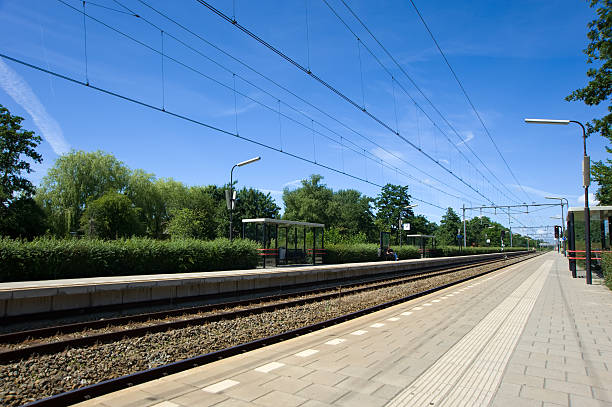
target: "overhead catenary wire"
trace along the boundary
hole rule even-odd
[[[165,31],[166,36],[174,39],[181,44],[229,73],[241,79],[246,83],[269,96],[276,99],[276,96],[234,72],[228,68],[179,39],[175,36]],[[393,153],[359,133],[345,125],[343,126],[397,159],[450,189],[462,193],[442,180],[433,176]],[[402,175],[417,182],[454,198],[463,199],[443,189],[434,186],[401,170],[399,170]],[[105,23],[101,22],[90,15],[89,17],[128,38],[154,51],[154,49]],[[309,120],[313,119],[301,110],[296,108],[285,102],[282,103],[295,112],[303,116]],[[227,86],[204,74],[174,59],[178,63],[209,79],[214,81],[220,85],[226,87]],[[359,154],[362,147],[356,144],[349,139],[343,137],[342,144],[345,140],[357,148],[351,150]],[[317,121],[316,123],[323,128],[339,137],[338,133],[322,123]],[[327,116],[333,117],[328,114],[297,95],[291,93]],[[158,30],[162,30],[160,27],[149,21],[140,15],[140,19]],[[239,93],[243,96],[269,109],[269,107],[243,93]],[[306,125],[297,121],[289,116],[283,114],[284,117],[299,124],[301,126],[306,127]],[[149,6],[150,8],[174,23],[182,27],[181,25]],[[113,0],[118,4],[130,11],[132,11],[122,4],[117,0]],[[333,141],[332,139],[320,132],[317,133]],[[369,159],[380,159],[371,153],[373,157]],[[197,37],[210,44],[209,42],[199,36]],[[57,0],[64,4],[66,3],[62,0]],[[336,120],[338,123],[343,124],[342,122]],[[139,0],[142,3],[146,5],[143,1]],[[276,84],[277,83],[271,80],[270,81]],[[215,47],[213,43],[211,46]]]
[[[140,3],[165,19],[176,25],[183,30],[187,32],[214,49],[241,65],[307,105],[352,133],[379,148],[387,154],[448,188],[461,194],[462,192],[445,182],[414,165],[400,156],[382,146],[329,113],[312,103],[302,97],[268,76],[255,69],[250,65],[221,48],[179,22],[142,0],[136,0]],[[228,72],[235,73],[216,61],[175,37],[171,36],[175,40]],[[241,79],[258,90],[263,92],[272,97],[276,98],[275,96],[243,77],[236,74],[240,80]],[[431,184],[427,184],[420,180],[402,171],[399,172],[405,176],[429,187],[432,188]],[[339,136],[335,131],[331,129],[323,123],[317,122],[318,125],[328,131]],[[302,115],[304,114],[301,110],[293,108],[290,104],[284,103],[291,109]],[[156,25],[146,19],[142,16],[139,16],[142,20],[159,29]],[[128,8],[117,0],[112,0],[132,13],[134,12]],[[447,192],[438,188],[433,188],[443,193]],[[347,141],[356,146],[351,140],[347,139]]]
[[[237,91],[235,87],[230,87],[227,85],[180,61],[173,57],[166,55],[166,58],[212,81],[220,86],[232,91],[271,111],[279,115],[279,129],[281,125],[280,120],[281,116],[299,125],[307,128],[308,126],[285,114],[280,112],[280,110],[265,104],[244,93]],[[156,53],[160,53],[160,51],[125,33],[88,14],[84,14],[89,18],[98,23],[119,34]],[[343,143],[344,139],[341,139],[340,143],[336,140],[320,132],[316,132],[331,141],[340,144],[342,150],[346,147]],[[78,12],[81,11],[68,4],[63,0],[59,0],[57,1]],[[361,155],[361,147],[354,148],[347,147],[350,150]],[[282,150],[282,134],[279,130],[279,137],[281,137],[281,152]],[[151,23],[150,24],[158,30],[162,29]],[[174,36],[168,35],[169,37],[175,38]],[[374,160],[371,156],[367,158]],[[343,163],[343,172],[344,170],[344,161]],[[444,192],[443,190],[439,189],[439,191]],[[271,94],[267,93],[268,95],[272,96]],[[257,88],[263,91],[263,89]],[[451,193],[449,196],[453,196]],[[292,106],[285,104],[290,107]],[[297,111],[294,107],[293,109]]]
[[[500,183],[505,186],[493,172],[472,149],[466,142],[456,129],[433,103],[429,97],[422,90],[405,70],[381,42],[377,38],[359,17],[344,0],[341,0],[344,5],[347,9],[355,18],[381,48],[385,53],[408,79],[415,88],[442,119],[445,123],[453,132],[465,146],[477,159],[490,174]],[[329,4],[326,0],[323,0],[333,12],[344,24],[352,33],[350,27],[341,18]],[[519,202],[521,201],[510,189],[506,187],[510,194],[517,198]]]
[[[409,0],[426,29],[451,72],[454,78],[458,84],[470,106],[474,112],[490,140],[515,181],[530,202],[531,198],[526,192],[514,173],[494,140],[477,109],[475,107],[465,88],[455,71],[452,67],[445,54],[416,5],[413,0]],[[342,0],[343,3],[346,3]]]
[[[89,84],[88,67],[88,63],[87,42],[87,30],[85,14],[85,1],[82,1],[83,15],[83,21],[84,43],[84,53],[85,71],[85,75],[86,83]]]
[[[168,115],[209,129],[226,135],[235,137],[242,140],[256,145],[291,157],[326,169],[372,185],[380,188],[383,186],[374,182],[366,180],[353,174],[345,172],[325,164],[317,163],[305,157],[286,151],[282,151],[278,148],[267,144],[232,132],[206,123],[182,114],[174,112],[168,109],[164,110],[141,100],[127,96],[117,92],[87,83],[83,81],[42,67],[2,53],[0,53],[0,57],[21,65],[53,76],[60,79],[89,88],[104,94],[118,98],[131,103],[163,113]],[[413,200],[441,209],[445,209],[437,205],[414,197]]]
[[[432,124],[445,138],[450,145],[478,172],[484,177],[484,175],[458,147],[458,144],[454,143],[442,129],[437,125],[433,119],[417,102],[403,85],[396,79],[391,71],[359,37],[358,35],[338,13],[327,0],[322,0],[341,23],[353,36],[359,40],[364,48],[374,59],[381,68],[397,83],[399,88],[408,96],[418,109],[422,111],[424,115]],[[381,43],[376,39],[372,33],[346,3],[343,2],[348,9],[367,31],[385,51],[392,60],[399,66],[401,70],[413,85],[444,121],[454,132],[461,141],[460,143],[465,143],[465,140],[460,136],[458,132],[421,89],[416,83],[397,62]],[[501,190],[492,182],[487,177],[487,181],[494,189],[503,194]],[[488,169],[488,168],[473,151],[470,146],[467,146],[480,161],[483,166]],[[436,146],[436,156],[437,154],[437,144]],[[506,195],[506,198],[511,199],[511,198]]]
[[[124,33],[119,31],[96,19],[90,16],[87,16],[91,18],[124,36],[131,39],[144,46],[154,51],[159,53],[160,52],[139,41],[132,38]],[[214,81],[219,84],[227,88],[227,86],[219,82],[214,79],[209,77],[177,60],[173,58],[169,58],[179,64],[189,69],[191,69],[209,79]],[[262,103],[257,101],[250,98],[246,95],[241,95],[246,97],[259,104],[271,110],[271,108]],[[344,146],[343,142],[340,142],[341,148],[343,150],[345,146]],[[367,176],[367,169],[366,171],[366,180],[361,179],[368,183]],[[68,5],[64,1],[58,0],[62,3]],[[343,167],[343,171],[340,173],[346,173]],[[359,154],[361,152],[353,150]],[[292,118],[288,117],[286,118],[293,120]],[[430,202],[426,202],[427,204],[431,204]],[[322,134],[324,137],[328,137]],[[434,205],[432,205],[438,207],[440,206]],[[437,189],[436,187],[432,189]],[[295,123],[302,124],[297,122]],[[459,197],[456,198],[460,199]],[[367,166],[367,160],[366,163]],[[397,173],[397,167],[396,170]],[[428,185],[430,187],[432,186]],[[323,166],[326,167],[328,166]],[[443,192],[445,191],[440,191]]]
[[[232,21],[230,17],[204,0],[195,0],[223,19],[229,22],[235,27],[266,47],[291,64],[308,75],[347,102],[356,108],[362,111],[369,117],[412,147],[417,150],[427,158],[477,194],[487,201],[492,202],[493,201],[456,174],[447,168],[428,153],[420,149],[409,140],[397,132],[385,122],[370,112],[366,109],[360,107],[359,104],[329,83],[312,72],[280,50],[269,43],[240,24]]]

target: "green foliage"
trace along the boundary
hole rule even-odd
[[[582,100],[587,106],[595,106],[603,102],[608,104],[607,108],[609,113],[601,118],[594,118],[587,126],[587,135],[598,133],[612,142],[612,106],[611,102],[612,87],[612,0],[590,0],[590,7],[596,8],[597,18],[589,23],[587,36],[590,42],[584,52],[587,57],[587,64],[591,67],[586,71],[589,82],[584,88],[578,89],[565,98],[569,101],[575,101]],[[594,179],[599,185],[596,195],[602,205],[612,205],[612,160],[606,158],[605,162],[601,161],[593,163],[591,173]],[[606,147],[607,153],[612,153],[612,149]]]
[[[591,173],[592,179],[598,183],[599,187],[596,192],[596,197],[600,205],[612,205],[612,160],[606,160],[608,166],[601,161],[595,162],[591,167]]]
[[[405,221],[411,225],[410,230],[407,234],[413,234],[434,235],[434,234],[438,227],[435,222],[430,222],[425,216],[421,215],[416,215],[418,216],[408,217]]]
[[[42,156],[35,149],[42,141],[41,137],[35,135],[33,131],[22,130],[21,122],[25,119],[21,117],[11,115],[8,109],[0,105],[0,210],[5,209],[17,196],[30,197],[35,190],[31,182],[22,176],[23,172],[31,174],[32,170],[28,159],[38,163],[42,162]]]
[[[280,207],[274,201],[270,193],[264,193],[252,188],[243,188],[237,191],[236,198],[236,206],[233,212],[233,236],[240,236],[242,228],[242,219],[263,218],[273,218],[275,219],[280,217]],[[223,189],[217,188],[219,195],[218,201],[217,221],[219,225],[218,236],[227,236],[229,232],[229,211],[227,208],[225,198],[225,188],[230,188],[227,184]]]
[[[500,247],[471,247],[449,246],[440,246],[429,250],[430,257],[450,257],[457,256],[474,255],[492,253],[498,253],[502,251]],[[508,252],[523,251],[526,249],[522,247],[505,247],[503,251]]]
[[[141,235],[144,231],[144,226],[141,222],[138,209],[134,207],[131,200],[125,195],[112,191],[108,191],[99,198],[89,202],[80,221],[82,231],[90,237],[105,239],[112,239],[125,238],[137,235]]]
[[[212,241],[204,241],[191,239],[164,241],[141,238],[121,240],[66,239],[35,239],[32,243],[0,237],[0,282],[107,276],[216,271],[222,270],[255,268],[258,260],[256,243],[248,240],[237,239],[232,242],[226,239],[219,239]]]
[[[329,224],[329,209],[333,196],[332,190],[319,182],[324,178],[321,175],[315,174],[309,178],[301,181],[302,185],[301,187],[291,191],[286,187],[283,192],[283,199],[285,207],[284,219],[299,221]]]
[[[459,229],[463,235],[462,227],[462,223],[460,217],[455,213],[453,209],[449,207],[446,213],[442,218],[439,226],[436,232],[436,243],[441,246],[456,244],[458,243],[457,234]]]
[[[366,262],[385,261],[384,256],[378,256],[379,245],[371,243],[345,244],[341,243],[339,244],[332,244],[325,247],[326,253],[324,260],[324,264],[336,264],[347,263]],[[396,252],[400,260],[420,258],[420,254],[418,248],[413,246],[403,246],[397,248]]]
[[[366,235],[363,231],[356,233],[348,234],[342,229],[336,227],[332,227],[325,230],[324,239],[325,237],[325,245],[326,247],[333,244],[356,244],[367,243],[368,240]]]
[[[311,175],[310,179],[302,180],[302,186],[293,190],[286,188],[283,193],[283,198],[285,205],[284,219],[309,222],[322,223],[332,232],[330,236],[334,242],[351,241],[352,236],[360,235],[358,239],[362,239],[361,234],[365,235],[367,239],[372,240],[376,238],[376,234],[371,206],[372,199],[353,189],[334,191],[321,183],[323,177],[319,175]]]
[[[0,217],[0,236],[7,236],[13,238],[21,238],[31,240],[35,237],[43,235],[47,229],[47,222],[46,215],[42,208],[38,205],[34,199],[23,196],[15,200],[5,209]]]
[[[408,192],[408,186],[404,186],[391,184],[386,184],[381,189],[380,194],[376,197],[374,201],[376,212],[376,224],[379,229],[383,231],[388,231],[395,235],[398,243],[399,241],[399,236],[398,234],[400,218],[409,223],[414,218],[414,214],[411,208],[406,209],[405,207],[410,205],[410,201],[411,197]]]
[[[349,239],[363,240],[374,237],[374,217],[371,210],[371,205],[372,199],[362,194],[357,190],[349,189],[347,190],[340,190],[333,193],[332,200],[330,204],[328,226],[337,230],[343,236]]]
[[[164,225],[168,218],[165,204],[159,186],[155,181],[154,175],[144,172],[143,170],[137,169],[132,172],[129,178],[126,193],[129,198],[135,207],[139,208],[139,214],[140,220],[145,228],[146,235],[152,238],[164,238]]]
[[[37,193],[37,200],[49,214],[53,231],[59,236],[65,236],[71,231],[78,229],[81,217],[88,202],[98,199],[108,191],[120,193],[126,190],[130,175],[130,170],[112,155],[98,151],[94,152],[74,151],[59,157],[43,179],[40,188]]]
[[[42,163],[42,157],[35,149],[43,139],[32,132],[22,129],[21,123],[24,119],[18,116],[14,116],[0,104],[0,236],[18,237],[29,239],[42,234],[46,231],[46,216],[39,206],[31,199],[35,189],[31,182],[22,175],[32,173],[30,162]]]
[[[204,209],[193,209],[185,208],[174,211],[173,216],[168,224],[167,233],[174,239],[183,239],[187,238],[202,239],[213,239],[215,236],[215,225],[213,221],[214,214],[212,206]]]
[[[612,253],[602,253],[602,269],[605,281],[605,285],[606,284],[608,288],[612,290]]]
[[[587,36],[590,42],[584,52],[587,57],[587,64],[592,65],[587,71],[587,77],[591,80],[584,88],[576,90],[565,99],[569,101],[583,100],[585,104],[591,106],[598,105],[602,102],[608,102],[608,111],[612,112],[612,104],[610,104],[612,90],[612,0],[590,0],[590,6],[595,7],[598,18],[587,25],[589,29]],[[612,123],[612,113],[600,119],[595,119],[589,124],[588,134],[599,133],[612,141],[612,133],[610,127]]]

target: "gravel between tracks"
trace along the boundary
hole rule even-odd
[[[32,357],[22,361],[0,365],[0,398],[2,405],[15,406],[91,384],[191,357],[207,353],[319,322],[409,295],[483,272],[488,266],[484,266],[451,274],[347,296],[302,306],[195,326],[102,344],[82,348],[68,349],[60,353]],[[509,259],[508,264],[516,263]]]

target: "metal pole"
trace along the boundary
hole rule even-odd
[[[230,175],[230,206],[230,217],[229,234],[229,238],[231,242],[232,240],[232,236],[233,216],[233,171],[237,166],[238,165],[234,165],[231,170]]]
[[[464,247],[468,246],[467,245],[466,227],[465,210],[465,204],[463,204],[463,223]]]
[[[586,276],[586,284],[592,284],[591,265],[591,247],[590,224],[590,212],[588,198],[588,189],[590,181],[590,174],[583,174],[583,179],[589,182],[584,182],[585,200],[584,212],[585,218],[585,246],[586,262],[585,266]],[[583,133],[583,146],[584,158],[588,157],[586,147],[586,131],[584,125],[578,121],[571,120],[569,121],[580,125]],[[590,168],[585,168],[584,171],[590,171]]]
[[[401,210],[400,212],[400,218],[398,224],[398,228],[400,236],[399,237],[399,245],[401,248],[402,244],[402,229],[401,214]]]

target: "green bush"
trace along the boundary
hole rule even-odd
[[[326,251],[324,259],[324,263],[329,264],[378,261],[385,260],[384,256],[378,257],[378,244],[369,243],[361,243],[359,244],[330,244],[325,247]],[[420,258],[420,254],[417,247],[411,246],[403,246],[394,249],[398,255],[399,259],[407,259]]]
[[[602,253],[602,269],[605,281],[605,285],[612,290],[612,253]]]
[[[500,247],[465,247],[455,246],[439,246],[433,249],[429,249],[429,257],[450,257],[457,256],[474,255],[492,253],[498,253],[502,251]],[[527,248],[519,247],[505,247],[504,252],[524,251]]]
[[[326,253],[323,263],[330,264],[376,261],[385,260],[384,256],[378,257],[378,244],[330,244],[325,247]],[[498,247],[470,247],[464,248],[457,246],[442,246],[434,248],[428,248],[428,257],[445,257],[482,254],[491,253],[497,253],[502,250]],[[418,247],[414,246],[393,247],[396,252],[400,260],[420,258],[420,253]],[[524,248],[509,248],[507,247],[503,249],[506,252],[527,250]]]
[[[71,240],[49,239],[37,239],[31,242],[2,238],[0,242],[0,282],[127,275],[214,271],[222,270],[255,268],[258,260],[256,243],[249,240],[235,240],[219,239],[212,241],[205,241],[190,239],[163,241],[141,238],[106,241],[89,239]]]

